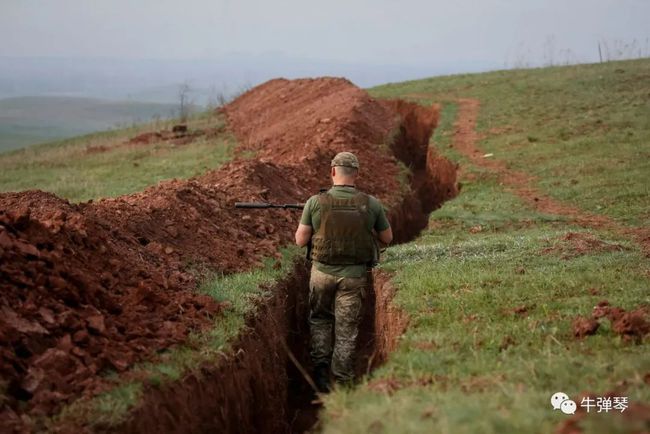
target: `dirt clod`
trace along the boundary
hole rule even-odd
[[[572,325],[573,333],[576,338],[583,338],[586,336],[595,334],[598,329],[600,324],[595,319],[579,316],[573,320]]]
[[[621,308],[611,306],[608,300],[602,300],[592,309],[592,321],[604,319],[605,318],[610,321],[612,329],[614,332],[620,335],[626,340],[638,342],[642,341],[646,335],[650,334],[650,309],[646,306],[642,306],[631,311],[626,311]]]
[[[650,331],[650,322],[648,322],[648,309],[640,308],[633,311],[626,312],[613,322],[613,326],[612,327],[615,332],[623,336],[625,339],[639,341],[645,337]]]

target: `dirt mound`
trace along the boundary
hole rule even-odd
[[[125,144],[136,145],[144,145],[152,143],[167,141],[179,145],[187,144],[201,137],[211,138],[216,136],[223,131],[223,127],[209,128],[196,128],[188,129],[187,125],[174,125],[171,130],[163,130],[143,133],[128,140]]]
[[[639,308],[632,311],[624,313],[613,325],[613,330],[624,337],[624,339],[639,341],[649,333],[650,333],[650,322],[648,321],[649,311],[647,308]]]
[[[277,254],[277,247],[286,242],[297,217],[286,211],[244,215],[233,210],[232,203],[237,199],[283,201],[307,194],[286,181],[277,166],[255,162],[239,162],[225,166],[221,176],[212,173],[201,180],[165,182],[137,194],[80,205],[72,205],[48,193],[32,192],[0,195],[0,318],[0,335],[4,344],[0,352],[0,372],[6,385],[12,407],[25,400],[32,414],[51,414],[71,396],[99,391],[104,381],[96,375],[109,369],[123,371],[137,361],[152,358],[157,352],[185,339],[189,332],[211,324],[211,317],[219,313],[219,306],[210,298],[193,292],[196,283],[193,271],[207,269],[226,273],[238,271],[258,265],[261,257]]]
[[[457,192],[454,166],[435,155],[428,145],[428,137],[437,122],[437,111],[413,105],[376,101],[344,79],[313,80],[274,80],[250,91],[225,108],[231,127],[242,144],[241,149],[256,150],[260,161],[237,160],[200,177],[184,181],[166,181],[137,194],[75,205],[43,192],[0,194],[0,361],[1,389],[6,391],[5,409],[0,414],[0,431],[17,429],[30,418],[21,420],[18,415],[50,415],[76,396],[97,393],[110,380],[99,375],[109,370],[124,371],[136,362],[155,358],[157,352],[185,339],[189,332],[210,325],[220,310],[216,302],[195,292],[197,269],[224,273],[237,272],[259,265],[261,258],[276,255],[280,246],[291,242],[300,213],[283,210],[249,212],[233,209],[234,201],[304,202],[310,195],[329,183],[329,161],[337,152],[348,149],[358,154],[363,168],[359,186],[393,207],[390,216],[398,241],[426,227],[426,212]],[[413,175],[399,182],[400,162],[411,166]],[[409,146],[409,152],[400,152],[400,146]],[[424,182],[417,174],[427,174]]]
[[[594,307],[590,318],[579,316],[574,319],[572,323],[573,333],[576,338],[582,338],[586,336],[595,334],[604,319],[609,320],[612,330],[626,341],[642,342],[646,335],[650,334],[650,308],[647,306],[642,306],[630,311],[626,311],[621,308],[611,306],[608,300],[603,300]]]
[[[283,79],[272,80],[244,94],[224,109],[230,126],[240,140],[243,149],[253,150],[261,161],[270,161],[281,164],[302,175],[301,183],[313,191],[328,185],[329,177],[329,163],[335,154],[342,151],[353,151],[360,159],[362,175],[358,187],[390,203],[396,203],[400,200],[399,168],[396,157],[390,150],[390,143],[399,132],[400,116],[385,103],[373,99],[365,92],[344,79],[336,78],[287,80]],[[365,169],[374,176],[363,176]]]
[[[3,344],[0,350],[0,371],[12,406],[26,400],[34,412],[48,414],[71,396],[94,388],[92,377],[108,369],[122,371],[136,360],[152,356],[156,352],[184,339],[188,331],[209,324],[211,316],[218,313],[220,307],[211,299],[185,290],[188,275],[163,269],[147,252],[134,247],[128,240],[116,238],[110,229],[83,213],[83,207],[71,205],[49,194],[38,192],[0,195],[0,339]]]
[[[438,107],[426,107],[402,101],[379,101],[369,97],[367,93],[341,78],[293,80],[278,79],[269,81],[246,93],[224,108],[229,125],[240,141],[240,149],[253,150],[261,161],[272,161],[286,168],[286,175],[312,192],[329,185],[329,163],[335,154],[342,151],[354,152],[361,162],[359,188],[380,198],[391,210],[389,217],[394,228],[396,243],[411,238],[428,224],[427,214],[442,203],[458,194],[456,179],[457,166],[436,154],[433,148],[428,146],[430,137],[437,124],[439,116]]]

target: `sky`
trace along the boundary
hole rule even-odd
[[[118,59],[122,62],[150,59],[187,62],[220,60],[230,64],[259,62],[259,69],[267,71],[253,76],[256,82],[266,74],[297,75],[300,71],[317,75],[321,72],[336,75],[337,71],[354,75],[357,69],[377,81],[397,75],[402,79],[425,75],[561,63],[598,62],[598,42],[606,55],[614,56],[616,46],[628,54],[650,56],[650,0],[334,0],[322,1],[300,0],[56,0],[0,0],[0,57],[24,58],[43,57],[58,59]],[[312,68],[296,68],[306,62],[312,62]]]

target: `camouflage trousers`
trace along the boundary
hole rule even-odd
[[[357,348],[357,341],[367,283],[367,276],[355,278],[333,276],[322,272],[312,266],[310,282],[310,310],[309,319],[311,339],[311,358],[315,367],[331,367],[331,371],[338,383],[350,383],[354,378],[354,370]]]

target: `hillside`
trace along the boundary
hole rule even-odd
[[[76,97],[48,96],[19,97],[0,99],[0,152],[24,147],[28,145],[90,133],[95,131],[128,126],[137,123],[148,122],[155,118],[163,119],[175,116],[176,105],[130,101],[116,101]]]
[[[327,397],[320,424],[324,433],[400,432],[481,433],[634,433],[650,430],[650,405],[648,339],[650,314],[650,60],[442,77],[372,88],[371,95],[390,98],[403,97],[425,105],[440,104],[442,121],[433,138],[433,146],[460,165],[461,194],[431,214],[429,226],[416,240],[390,249],[381,269],[393,276],[397,304],[409,318],[407,331],[398,339],[387,363],[355,390],[337,392]],[[557,392],[564,392],[576,403],[577,411],[572,417],[552,408],[550,398]],[[618,409],[603,411],[602,402],[619,403]]]
[[[303,432],[314,425],[323,433],[633,433],[650,431],[649,348],[650,314],[650,59],[600,64],[448,76],[381,86],[364,92],[343,79],[272,80],[245,93],[219,113],[196,116],[181,137],[171,132],[172,123],[157,123],[20,150],[0,156],[0,191],[47,190],[79,204],[40,192],[0,193],[0,275],[2,279],[0,335],[12,340],[0,349],[2,420],[6,427],[83,432]],[[308,266],[298,249],[288,247],[299,215],[286,210],[240,212],[232,207],[235,201],[301,202],[327,182],[328,161],[343,149],[356,151],[363,167],[359,185],[390,206],[389,217],[399,244],[389,247],[374,274],[361,334],[360,384],[316,399],[302,371],[309,371],[307,329]],[[577,405],[575,415],[552,409],[551,396],[562,391]]]
[[[190,432],[202,426],[241,427],[247,432],[267,425],[277,432],[303,410],[307,418],[314,414],[309,391],[298,382],[290,392],[287,383],[298,379],[288,363],[288,353],[276,347],[283,341],[305,364],[305,289],[306,262],[299,260],[295,249],[288,249],[299,214],[285,209],[259,213],[234,208],[236,200],[300,203],[327,180],[330,159],[340,150],[353,150],[367,165],[385,173],[383,178],[367,178],[359,185],[388,204],[396,240],[408,240],[427,223],[427,213],[455,192],[453,166],[436,157],[427,142],[437,120],[437,112],[414,104],[377,101],[345,79],[322,78],[297,80],[272,80],[251,90],[224,108],[223,115],[240,143],[233,161],[187,180],[172,179],[132,194],[75,204],[45,192],[29,191],[0,194],[0,302],[5,315],[0,317],[2,390],[7,405],[0,418],[4,429],[60,430],[97,429],[107,425],[118,431],[142,431],[142,427],[166,423],[157,414],[161,406],[144,404],[157,393],[189,396],[174,412]],[[119,158],[119,154],[162,147],[177,166],[192,160],[178,150],[203,145],[217,149],[226,136],[220,115],[207,113],[184,131],[150,131],[107,146],[67,144],[66,156],[107,155],[99,169],[117,171],[125,178],[142,167]],[[234,372],[203,390],[225,401],[220,412],[214,412],[212,400],[176,381],[197,370]],[[231,347],[240,356],[231,362],[242,367],[209,363]],[[277,398],[260,410],[250,400],[266,401],[270,392]],[[130,418],[131,405],[139,403],[140,417]],[[243,276],[254,274],[233,288],[228,283]],[[269,280],[277,285],[258,288],[260,282]],[[412,166],[413,178],[404,173],[406,164]],[[27,151],[13,155],[17,162]],[[291,402],[298,393],[303,399]]]
[[[73,202],[117,196],[138,191],[163,180],[196,176],[230,159],[235,139],[225,131],[223,118],[212,112],[194,114],[186,123],[188,129],[187,134],[176,137],[171,131],[178,120],[165,120],[136,125],[126,128],[100,132],[24,148],[0,154],[0,192],[38,189],[54,193]]]

